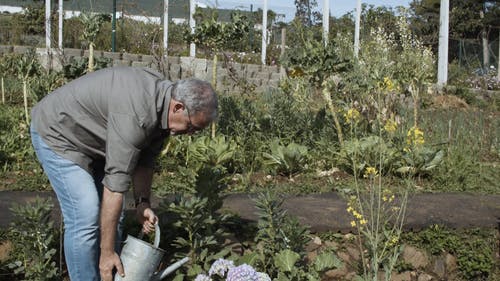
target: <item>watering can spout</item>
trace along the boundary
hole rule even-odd
[[[186,257],[178,261],[166,268],[160,272],[154,275],[151,281],[159,281],[163,279],[168,275],[173,272],[184,264],[189,261],[189,257]]]

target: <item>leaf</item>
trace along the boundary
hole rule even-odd
[[[182,281],[184,280],[184,276],[186,275],[183,274],[180,274],[176,275],[172,281]]]
[[[257,261],[261,259],[260,255],[258,253],[254,252],[252,253],[246,254],[240,258],[238,260],[238,264],[247,264],[253,266],[255,265]]]
[[[440,151],[437,151],[433,158],[430,162],[425,164],[421,170],[428,171],[434,168],[442,162],[444,155],[444,151],[442,150],[438,150]]]
[[[411,171],[413,168],[409,166],[403,166],[405,167],[401,167],[396,170],[397,173],[405,174]]]
[[[294,267],[295,267],[295,263],[300,259],[300,255],[297,253],[287,249],[288,250],[283,250],[277,254],[276,253],[274,260],[276,268],[277,267],[281,270],[285,272],[291,272]]]
[[[203,273],[203,270],[201,266],[197,264],[193,264],[188,270],[187,275],[190,276],[195,276],[199,274]]]
[[[334,253],[330,252],[323,252],[317,256],[314,262],[314,268],[318,271],[322,271],[330,269],[337,268],[341,267],[343,263],[342,262]]]

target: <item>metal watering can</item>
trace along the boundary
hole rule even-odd
[[[128,235],[120,256],[125,273],[125,277],[122,277],[117,274],[115,276],[114,281],[159,281],[177,269],[190,259],[186,257],[176,262],[160,272],[156,272],[165,251],[159,248],[158,248],[160,240],[160,230],[157,223],[155,226],[155,235],[154,244],[152,245],[142,240],[143,233],[142,230],[138,238]]]

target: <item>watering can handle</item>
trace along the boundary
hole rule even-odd
[[[160,239],[160,228],[158,223],[155,223],[155,235],[154,244],[153,244],[155,248],[157,248],[159,247]],[[141,228],[141,230],[138,237],[139,239],[143,239],[144,233]]]

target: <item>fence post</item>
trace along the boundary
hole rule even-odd
[[[498,58],[497,77],[497,81],[500,81],[500,29],[499,31],[498,44],[499,46],[497,60]]]
[[[438,80],[437,82],[438,86],[442,86],[446,85],[447,81],[448,61],[448,44],[449,44],[448,40],[449,34],[448,35],[449,29],[449,0],[441,0],[440,11],[440,24],[439,41],[438,64]]]

